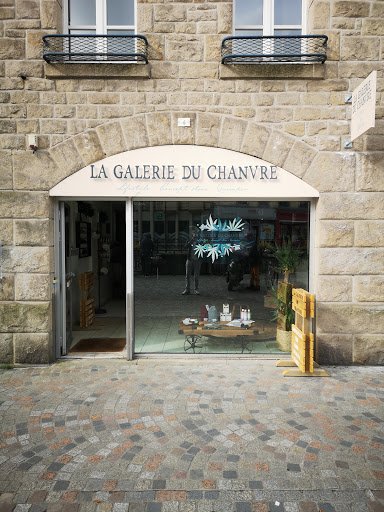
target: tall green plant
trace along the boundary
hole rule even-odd
[[[302,258],[302,252],[298,249],[292,245],[292,241],[290,239],[282,242],[280,246],[276,244],[274,251],[274,255],[276,259],[277,263],[278,270],[283,273],[284,277],[284,282],[288,283],[290,275],[295,272]]]
[[[272,294],[273,299],[274,307],[271,320],[277,323],[277,327],[286,331],[291,331],[291,326],[295,320],[295,314],[292,308],[292,295],[288,300],[283,298],[279,296],[278,289],[272,288]]]

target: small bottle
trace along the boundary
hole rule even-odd
[[[241,312],[240,320],[243,321],[245,320],[244,316],[245,318],[245,311],[242,307]]]
[[[251,320],[251,312],[249,308],[247,311],[247,319],[248,321]]]

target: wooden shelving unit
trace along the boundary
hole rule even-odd
[[[80,274],[79,275],[79,286],[81,294],[80,301],[80,327],[85,328],[90,326],[93,324],[95,315],[95,300],[93,296],[92,298],[92,293],[94,285],[94,272],[85,272]]]

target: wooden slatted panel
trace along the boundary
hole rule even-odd
[[[304,372],[306,371],[306,338],[305,334],[300,331],[294,324],[292,327],[291,350],[292,359],[300,370]]]
[[[297,313],[303,317],[306,318],[307,314],[307,293],[305,290],[301,289],[293,289],[292,292],[292,309]]]

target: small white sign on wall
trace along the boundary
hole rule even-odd
[[[376,87],[377,76],[377,72],[373,71],[352,93],[352,106],[351,129],[351,141],[354,140],[365,132],[370,128],[375,126]]]

